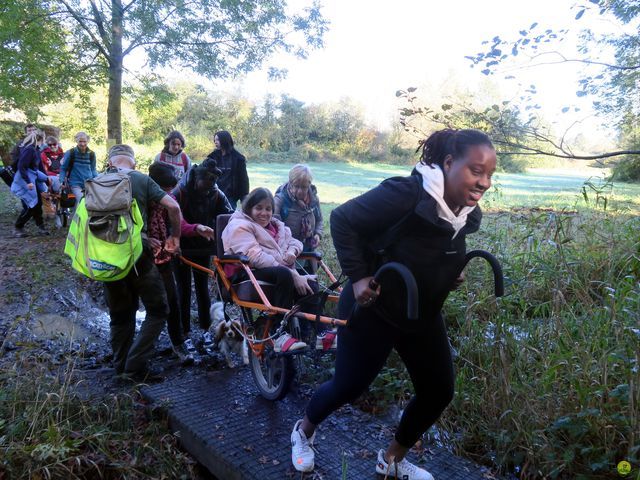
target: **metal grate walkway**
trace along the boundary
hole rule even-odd
[[[234,370],[209,371],[187,370],[163,383],[144,387],[141,392],[153,405],[167,410],[171,429],[178,432],[184,447],[213,474],[221,480],[248,480],[295,479],[302,478],[311,480],[382,479],[375,474],[375,461],[378,449],[386,445],[392,435],[392,429],[374,417],[346,406],[325,421],[316,433],[316,467],[314,472],[302,475],[294,470],[290,461],[290,432],[295,421],[302,417],[306,401],[291,393],[281,402],[269,402],[258,395],[248,369],[242,368]],[[429,447],[420,459],[411,451],[408,459],[426,467],[437,480],[466,480],[494,478],[486,469],[437,447]]]

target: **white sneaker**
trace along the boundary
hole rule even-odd
[[[315,431],[309,440],[303,431],[298,428],[302,421],[303,420],[298,420],[295,424],[291,436],[291,441],[292,451],[291,456],[293,465],[296,470],[302,472],[311,472],[314,468],[314,458],[315,454],[312,448],[313,443],[315,439]]]
[[[399,480],[433,480],[433,476],[425,470],[420,468],[406,460],[406,458],[397,463],[393,462],[389,465],[384,458],[384,450],[380,449],[378,453],[378,457],[376,465],[376,472],[383,475],[386,475],[390,478],[395,478]]]
[[[306,348],[307,344],[305,342],[301,341],[287,333],[284,333],[278,337],[274,341],[274,352],[288,352]]]

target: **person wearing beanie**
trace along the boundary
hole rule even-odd
[[[109,167],[128,174],[131,184],[132,196],[136,201],[143,219],[142,238],[143,250],[133,269],[123,279],[111,282],[104,282],[105,294],[110,316],[110,337],[116,374],[123,374],[136,381],[152,381],[161,379],[160,373],[150,368],[149,362],[153,354],[155,343],[165,325],[169,311],[168,303],[163,280],[154,262],[154,256],[147,235],[149,211],[152,204],[158,204],[167,211],[170,232],[164,243],[164,249],[171,255],[179,249],[181,215],[179,206],[173,198],[164,191],[148,176],[135,170],[136,163],[133,149],[124,143],[112,146],[108,153]],[[145,318],[139,331],[136,336],[136,316],[139,300],[143,303],[146,313]]]
[[[199,224],[215,228],[217,215],[233,213],[233,209],[224,193],[217,188],[216,181],[220,172],[215,163],[211,162],[206,166],[195,166],[188,172],[186,184],[181,183],[174,189],[173,193],[179,204],[185,221],[194,224]],[[202,345],[204,351],[208,353],[213,346],[213,338],[209,331],[211,325],[210,306],[210,300],[207,274],[201,272],[181,262],[177,264],[176,274],[181,310],[181,316],[183,327],[183,333],[187,336],[190,332],[191,281],[192,277],[196,295],[198,310],[198,316],[201,333],[194,339],[196,344]],[[199,236],[187,237],[183,235],[181,240],[183,256],[193,262],[208,268],[211,263],[211,255],[215,253],[215,242]]]

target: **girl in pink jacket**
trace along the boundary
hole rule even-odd
[[[225,249],[225,254],[241,254],[247,256],[255,278],[275,285],[273,297],[269,300],[275,305],[284,308],[291,308],[297,298],[314,292],[308,281],[315,280],[315,276],[298,274],[295,267],[295,259],[302,251],[302,243],[292,237],[290,229],[281,221],[273,217],[274,199],[270,191],[265,188],[257,188],[250,192],[244,200],[241,208],[234,213],[222,234],[222,239]],[[291,351],[306,347],[305,343],[286,333],[275,340],[274,351]],[[246,273],[238,267],[233,271],[227,271],[232,277],[233,284],[247,279]]]

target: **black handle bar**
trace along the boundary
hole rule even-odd
[[[407,292],[407,316],[409,320],[418,320],[418,288],[414,277],[410,270],[405,266],[397,262],[390,262],[381,266],[376,272],[373,279],[370,282],[369,287],[374,290],[377,289],[383,276],[384,276],[390,272],[395,272],[401,277],[405,285]]]
[[[504,281],[502,268],[498,260],[493,255],[486,251],[482,250],[473,250],[466,254],[464,263],[461,272],[462,272],[470,260],[476,257],[481,257],[488,261],[493,271],[494,279],[494,287],[495,297],[500,297],[504,295]]]
[[[417,320],[419,300],[417,284],[413,275],[407,267],[397,262],[390,262],[381,266],[376,272],[373,279],[369,282],[369,287],[374,290],[378,288],[383,277],[390,272],[394,272],[400,276],[404,283],[407,290],[407,316],[409,320]],[[461,271],[465,268],[469,261],[476,257],[481,257],[488,261],[493,271],[494,277],[494,290],[496,298],[504,295],[504,283],[502,267],[496,257],[486,251],[480,250],[473,250],[466,254]]]

